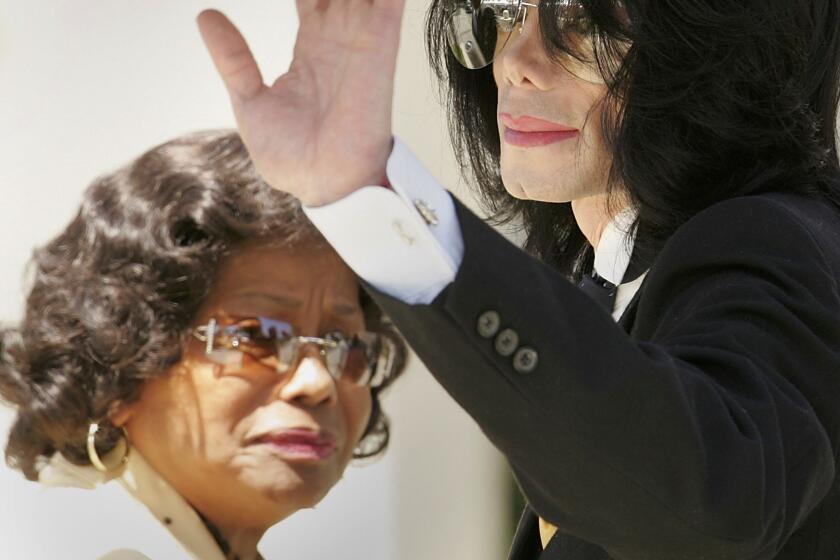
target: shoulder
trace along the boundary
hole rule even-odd
[[[183,549],[165,527],[156,520],[146,508],[134,500],[114,481],[91,490],[75,488],[42,488],[35,485],[26,502],[19,507],[20,521],[17,525],[18,544],[12,543],[11,549],[26,550],[27,560],[44,560],[56,558],[72,558],[82,560],[177,560],[187,558]],[[35,535],[50,535],[50,538],[38,539]]]
[[[718,259],[725,261],[754,258],[763,255],[793,259],[803,266],[809,262],[830,273],[840,267],[840,212],[821,198],[781,193],[769,193],[733,198],[720,202],[698,213],[681,226],[665,244],[657,260],[657,265],[667,265],[675,261]]]
[[[714,205],[695,215],[674,233],[657,256],[645,280],[637,315],[637,328],[659,329],[663,321],[680,320],[701,312],[708,313],[730,306],[729,318],[765,315],[771,311],[788,316],[792,313],[818,330],[815,325],[836,324],[830,318],[840,315],[840,288],[838,282],[840,267],[840,217],[835,209],[820,199],[788,194],[764,194],[730,199]]]
[[[767,235],[780,234],[790,229],[800,230],[812,237],[819,243],[825,238],[832,237],[837,238],[840,233],[840,209],[832,205],[822,197],[785,193],[767,193],[763,194],[738,197],[719,202],[700,212],[688,221],[678,232],[690,233],[698,229],[712,228],[726,231],[759,232]]]

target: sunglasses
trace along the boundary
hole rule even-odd
[[[274,368],[280,374],[288,373],[297,363],[301,349],[309,345],[315,345],[318,349],[326,368],[334,380],[375,388],[380,386],[392,376],[395,364],[396,347],[390,339],[377,333],[364,332],[348,337],[338,331],[315,337],[297,335],[290,323],[261,316],[224,321],[212,317],[206,325],[196,327],[192,332],[193,336],[205,344],[205,354],[210,360],[221,364],[239,366],[244,355]]]
[[[454,7],[449,17],[447,29],[447,38],[451,51],[460,64],[469,69],[481,69],[491,64],[495,56],[502,51],[516,29],[521,33],[526,21],[530,9],[537,9],[539,5],[521,0],[454,0]],[[592,29],[582,5],[575,0],[542,0],[555,3],[558,9],[558,25],[560,29],[586,34]]]

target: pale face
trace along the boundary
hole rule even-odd
[[[564,67],[550,61],[544,49],[539,31],[537,10],[531,8],[521,34],[516,29],[505,46],[494,58],[493,71],[498,91],[498,106],[497,115],[501,144],[500,164],[503,182],[509,193],[516,198],[549,202],[567,202],[604,193],[607,189],[607,178],[610,160],[602,139],[600,103],[608,89],[593,68],[584,68],[578,61],[570,61]]]
[[[182,359],[165,377],[147,382],[138,401],[128,407],[126,427],[131,445],[199,511],[219,526],[267,528],[299,509],[315,506],[341,477],[370,417],[372,403],[370,389],[331,379],[315,346],[306,346],[291,371],[282,375],[256,360],[244,358],[241,365],[222,365],[206,358],[201,341],[190,342]],[[262,245],[248,245],[222,262],[218,278],[195,323],[204,325],[210,317],[236,317],[265,316],[290,322],[301,335],[316,336],[338,330],[348,335],[364,330],[364,321],[359,302],[359,285],[349,268],[330,250],[294,253]],[[321,435],[326,443],[315,450],[282,439],[290,434]]]

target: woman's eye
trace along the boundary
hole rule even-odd
[[[233,323],[227,328],[238,333],[245,335],[249,335],[259,333],[260,327],[259,322],[254,319],[245,319]]]
[[[327,330],[323,337],[328,340],[336,340],[334,341],[342,340],[346,340],[349,338],[342,330],[338,329],[331,329]]]
[[[256,359],[261,360],[277,355],[278,351],[276,340],[262,337],[262,338],[251,339],[241,343],[239,349],[251,357]]]

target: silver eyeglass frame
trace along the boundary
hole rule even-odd
[[[296,335],[291,325],[282,321],[258,317],[252,317],[260,322],[261,329],[268,337],[271,329],[275,329],[274,337],[277,345],[276,357],[277,361],[276,372],[284,375],[298,359],[299,352],[306,345],[313,344],[319,347],[319,353],[323,359],[327,370],[335,381],[344,380],[343,374],[349,348],[354,339],[364,341],[365,349],[369,349],[368,342],[375,340],[377,347],[376,356],[366,355],[367,362],[364,375],[353,383],[359,386],[378,387],[393,374],[396,355],[396,347],[390,339],[375,333],[366,332],[349,339],[339,332],[330,333],[322,337]],[[245,351],[239,349],[242,343],[250,341],[251,337],[236,324],[221,326],[216,318],[211,318],[206,325],[195,327],[192,331],[193,337],[205,344],[204,353],[210,360],[220,364],[239,366]],[[334,359],[335,355],[327,351],[341,349],[338,360]]]
[[[466,68],[475,70],[483,68],[491,64],[496,53],[496,42],[494,38],[491,50],[490,45],[483,45],[480,37],[479,20],[483,11],[488,10],[492,11],[496,27],[506,33],[511,33],[516,25],[520,24],[519,31],[521,35],[526,22],[529,8],[539,9],[537,4],[521,0],[480,0],[478,8],[474,8],[471,0],[454,0],[455,6],[450,15],[447,27],[447,40],[453,54],[460,64]],[[569,6],[577,3],[576,0],[553,0]]]

